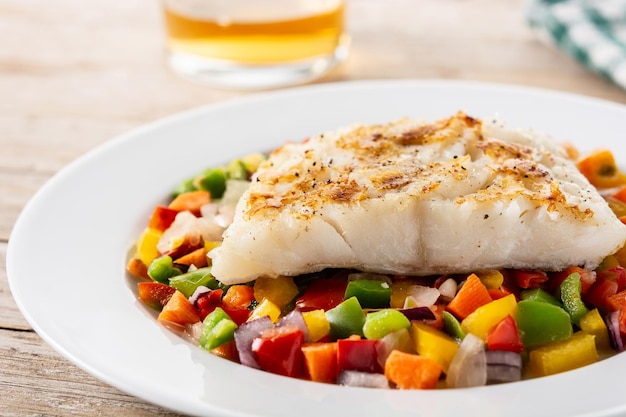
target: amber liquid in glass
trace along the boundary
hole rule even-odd
[[[339,1],[333,8],[316,12],[308,15],[296,15],[289,17],[280,17],[275,20],[256,21],[252,19],[237,21],[234,16],[233,21],[190,17],[165,8],[165,21],[167,29],[169,47],[171,51],[246,64],[263,65],[290,62],[312,58],[318,56],[332,55],[340,43],[344,28],[344,5]]]

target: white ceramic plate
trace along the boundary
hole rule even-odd
[[[606,145],[625,158],[624,126],[626,106],[567,94],[502,85],[439,81],[381,81],[329,84],[264,94],[186,112],[133,131],[105,144],[72,163],[50,180],[25,207],[12,232],[7,255],[7,271],[11,290],[26,319],[47,342],[81,368],[121,390],[167,408],[192,415],[302,417],[345,415],[387,417],[399,415],[447,416],[461,414],[471,416],[612,416],[626,412],[626,401],[621,388],[626,370],[626,356],[621,354],[588,367],[558,375],[517,383],[469,389],[429,391],[399,391],[350,388],[290,379],[237,365],[202,351],[157,324],[152,313],[135,299],[132,280],[125,275],[126,256],[156,203],[162,203],[176,184],[209,166],[221,164],[251,151],[264,151],[289,140],[299,140],[311,134],[357,122],[383,122],[405,116],[431,119],[447,116],[461,109],[481,119],[497,115],[509,121],[511,126],[529,127],[552,134],[559,140],[569,140],[584,150]]]

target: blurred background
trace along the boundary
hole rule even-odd
[[[45,181],[74,159],[115,136],[143,124],[191,108],[254,93],[219,89],[191,82],[174,74],[167,64],[161,5],[158,0],[0,0],[0,173],[0,393],[0,415],[170,415],[164,410],[129,396],[93,378],[62,358],[40,339],[18,311],[8,288],[4,262],[11,229],[21,209]],[[346,62],[315,83],[381,79],[455,79],[515,84],[570,92],[626,103],[626,91],[605,75],[596,72],[529,26],[527,0],[347,0],[347,26],[352,40],[350,54]]]

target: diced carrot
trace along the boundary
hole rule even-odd
[[[128,262],[126,268],[128,272],[132,275],[137,278],[150,280],[149,274],[148,276],[147,271],[147,266],[139,258],[133,257]]]
[[[415,354],[405,353],[398,350],[393,350],[389,356],[385,364],[384,372],[387,379],[394,383],[400,389],[435,389],[442,372],[442,367],[433,359]]]
[[[222,299],[222,307],[236,324],[240,325],[248,320],[252,312],[248,307],[249,307],[254,299],[254,291],[252,287],[245,285],[234,285],[229,287]]]
[[[137,285],[139,299],[150,307],[161,310],[169,301],[176,290],[168,285],[152,281],[147,282],[139,282]]]
[[[248,308],[248,307],[254,299],[254,290],[251,286],[245,285],[234,285],[229,287],[226,293],[222,299],[223,304],[229,308]]]
[[[170,208],[159,205],[160,206],[156,206],[151,215],[148,226],[156,230],[163,231],[170,227],[179,211]]]
[[[158,317],[158,321],[161,322],[173,323],[182,326],[195,323],[201,321],[200,313],[194,306],[180,291],[176,290],[162,310]]]
[[[601,149],[590,154],[584,157],[577,162],[578,169],[589,181],[594,186],[601,189],[606,189],[626,185],[626,175],[620,171],[616,164],[614,157],[611,151],[606,149]]]
[[[193,265],[198,268],[204,267],[208,265],[207,253],[205,247],[203,246],[184,255],[174,260],[174,263],[188,266]]]
[[[307,344],[302,347],[302,351],[304,356],[305,365],[309,378],[313,381],[319,382],[334,383],[337,377],[337,342],[330,343],[313,343]]]
[[[199,190],[195,191],[192,191],[180,194],[169,204],[168,208],[178,211],[183,211],[187,210],[196,215],[200,215],[200,210],[202,206],[211,202],[211,196],[209,192],[204,190]]]
[[[239,362],[239,357],[235,342],[234,341],[230,341],[219,346],[211,350],[211,353],[221,357],[235,362]]]
[[[479,307],[493,301],[485,285],[482,283],[477,275],[471,274],[447,306],[447,310],[454,314],[458,319],[462,320]]]

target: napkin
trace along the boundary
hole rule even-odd
[[[527,10],[527,18],[529,25],[540,33],[560,49],[570,55],[590,69],[609,79],[622,88],[626,89],[626,0],[531,0]]]

